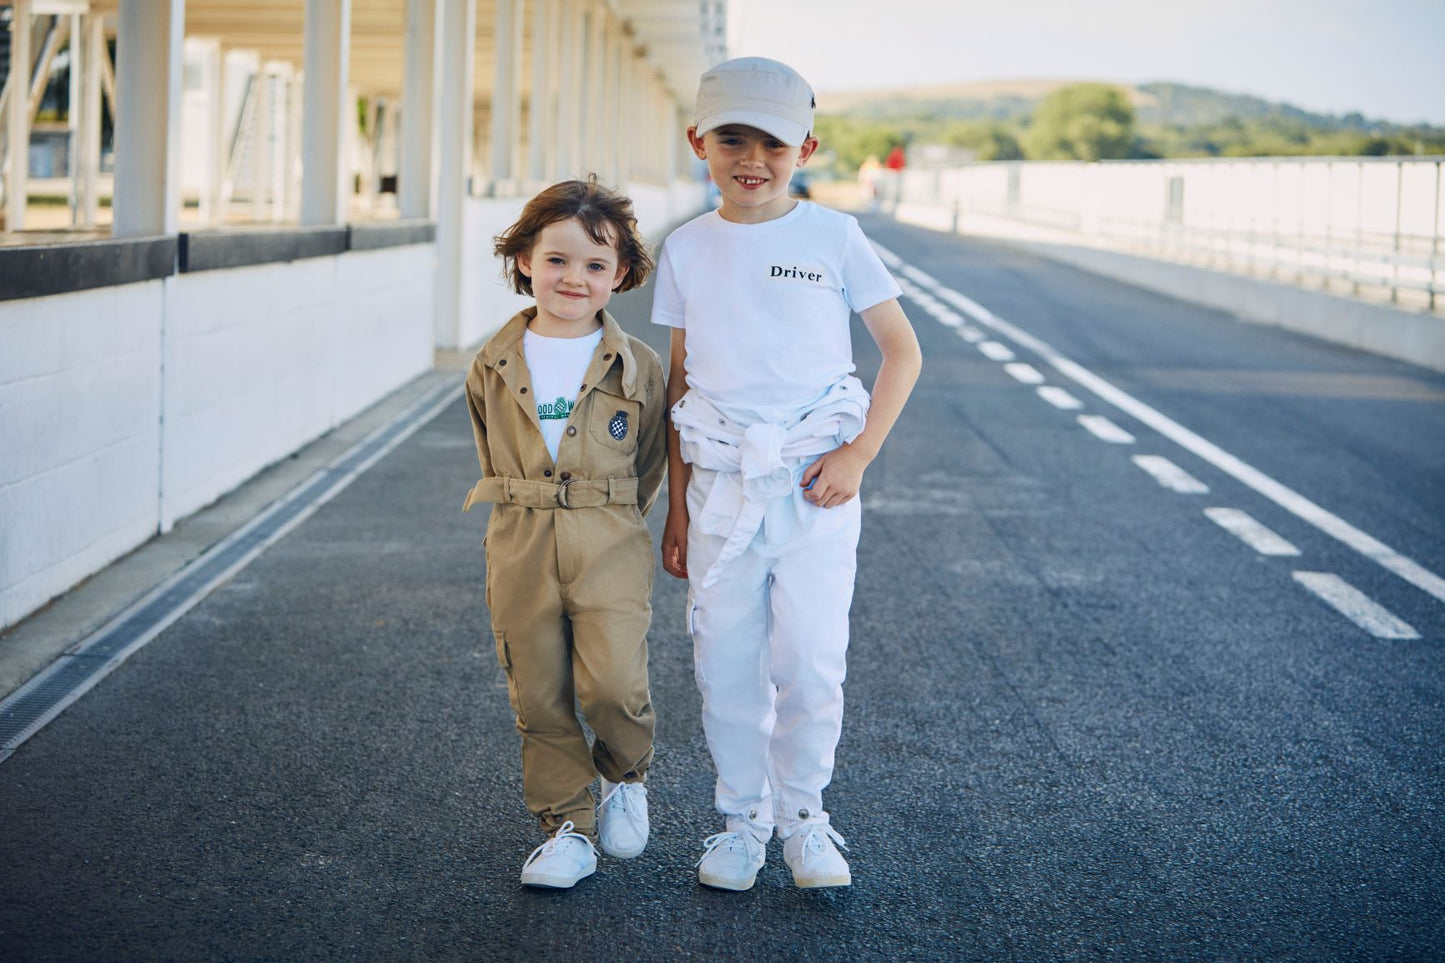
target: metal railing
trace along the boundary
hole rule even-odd
[[[907,170],[902,180],[898,201],[947,208],[957,221],[977,213],[1076,238],[1082,243],[1358,296],[1385,297],[1392,302],[1433,311],[1445,308],[1445,258],[1440,230],[1445,219],[1445,157],[1406,158],[1266,158],[1082,163],[1010,162]]]

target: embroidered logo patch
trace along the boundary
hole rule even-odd
[[[626,412],[619,410],[610,420],[608,424],[608,430],[610,435],[615,439],[620,441],[624,439],[628,432],[628,420]]]

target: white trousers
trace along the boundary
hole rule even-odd
[[[859,498],[829,510],[810,504],[795,483],[792,493],[769,502],[761,527],[742,555],[726,563],[714,584],[704,588],[702,581],[727,539],[689,527],[687,563],[690,575],[688,622],[693,636],[696,680],[702,697],[702,723],[717,774],[715,804],[731,831],[749,831],[765,843],[775,829],[784,838],[804,824],[828,824],[821,793],[831,779],[842,722],[846,654],[861,516]],[[687,495],[691,519],[696,520],[717,473],[694,467]],[[812,458],[793,465],[795,481]]]

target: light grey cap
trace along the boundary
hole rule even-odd
[[[757,57],[743,57],[726,61],[708,70],[700,79],[694,115],[698,136],[728,124],[742,124],[760,129],[790,146],[800,146],[813,128],[815,102],[812,88],[795,70],[778,61]]]

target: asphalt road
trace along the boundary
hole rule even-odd
[[[868,233],[922,278],[914,292],[958,292],[1032,338],[1025,345],[921,295],[904,301],[925,349],[925,372],[904,419],[867,475],[844,735],[827,804],[849,845],[855,883],[848,891],[795,891],[775,843],[756,889],[738,895],[699,888],[692,867],[704,836],[718,829],[678,584],[658,571],[651,647],[659,746],[650,781],[654,841],[638,860],[609,860],[570,893],[525,891],[516,874],[538,837],[521,803],[518,747],[483,603],[482,516],[458,512],[476,469],[464,403],[459,400],[137,654],[0,765],[0,958],[7,960],[1200,960],[1437,959],[1444,953],[1445,603],[1085,386],[1049,359],[1063,358],[1438,577],[1445,569],[1445,377],[1196,308],[1000,247],[867,219]],[[1332,574],[1415,631],[1416,639],[1374,635],[1312,593],[1295,572]],[[1241,510],[1298,549],[1299,556],[1262,555],[1204,514],[1213,507]],[[963,335],[974,329],[1083,406],[1061,409]],[[1166,458],[1209,492],[1168,489],[1133,461],[1136,454]],[[620,319],[660,348],[643,291],[613,301]],[[1105,416],[1134,441],[1103,441],[1077,416]],[[878,355],[858,327],[859,373],[871,381]]]

